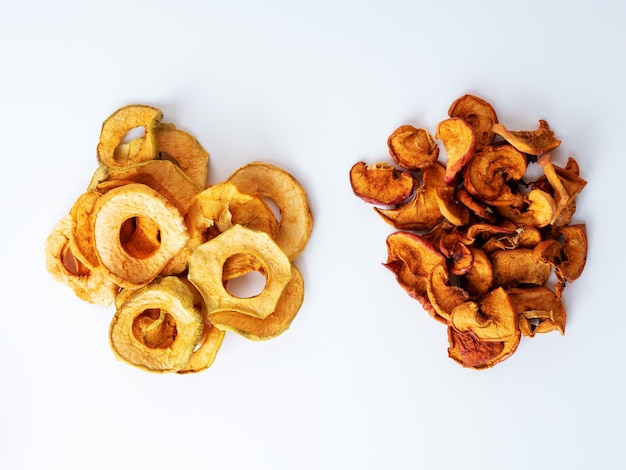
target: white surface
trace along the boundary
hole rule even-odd
[[[620,2],[525,1],[521,2],[318,1],[307,4],[287,1],[171,2],[11,2],[2,0],[0,22],[0,130],[2,222],[0,253],[2,383],[0,387],[0,468],[8,470],[85,468],[416,469],[625,468],[622,450],[625,418],[623,268],[624,140],[626,9]],[[317,226],[299,263],[306,281],[306,302],[289,332],[274,340],[259,344],[228,335],[212,369],[194,376],[150,375],[115,360],[106,341],[112,311],[86,305],[50,278],[44,268],[43,240],[85,187],[96,165],[95,153],[101,122],[116,108],[134,102],[159,106],[168,120],[193,133],[211,154],[211,183],[219,182],[242,164],[258,159],[277,163],[295,175],[308,190]],[[502,123],[528,129],[544,117],[562,140],[557,163],[574,154],[589,184],[578,200],[577,221],[586,222],[591,246],[584,275],[565,291],[569,319],[566,336],[552,334],[524,340],[513,358],[484,373],[464,370],[447,357],[446,331],[408,298],[381,264],[386,258],[385,238],[391,229],[349,190],[348,171],[354,162],[387,160],[386,138],[400,123],[434,128],[455,98],[470,91],[493,103]]]

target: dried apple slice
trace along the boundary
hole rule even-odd
[[[205,322],[203,333],[185,366],[177,371],[178,374],[197,373],[208,369],[214,362],[218,352],[221,347],[225,334],[225,332],[213,325]]]
[[[502,216],[509,220],[521,225],[522,224],[540,228],[548,226],[556,217],[557,213],[557,207],[554,200],[550,194],[538,189],[533,189],[526,195],[522,196],[526,209],[522,211],[512,206],[504,206],[496,207],[496,211]]]
[[[162,111],[154,107],[142,105],[130,105],[121,108],[116,111],[105,120],[101,129],[100,140],[97,147],[97,156],[99,164],[106,168],[120,168],[128,165],[145,162],[157,158],[157,148],[155,130],[163,117]],[[144,136],[133,140],[133,145],[126,148],[125,152],[116,154],[116,150],[121,143],[125,135],[131,130],[139,127],[144,127]]]
[[[468,300],[469,294],[463,289],[457,286],[448,285],[449,275],[445,267],[441,265],[436,265],[427,284],[427,290],[428,298],[436,314],[433,318],[445,324],[449,323],[451,319],[451,313],[454,308]]]
[[[492,286],[494,277],[493,268],[490,259],[484,250],[474,246],[470,246],[472,257],[472,264],[469,270],[462,276],[462,287],[473,297],[480,297],[489,292]]]
[[[509,145],[501,145],[499,146],[488,146],[476,153],[466,166],[463,174],[465,187],[469,193],[486,203],[493,206],[520,206],[522,202],[522,195],[518,192],[513,192],[508,183],[521,180],[526,172],[526,156]]]
[[[500,356],[504,350],[504,342],[488,342],[479,340],[476,335],[470,332],[462,333],[450,326],[447,330],[449,343],[448,354],[450,358],[465,368],[480,369],[486,368],[486,365]]]
[[[563,260],[556,269],[563,277],[566,281],[571,282],[577,279],[582,273],[586,264],[588,246],[586,231],[586,224],[576,224],[561,228],[561,232],[564,237],[563,252]]]
[[[97,268],[100,264],[95,247],[95,243],[93,235],[93,218],[97,200],[99,199],[100,195],[97,191],[89,190],[79,196],[73,205],[70,210],[71,219],[70,242],[69,246],[76,257],[83,264],[92,269]]]
[[[450,118],[441,122],[437,125],[436,138],[441,140],[444,146],[447,158],[446,164],[445,183],[449,184],[453,182],[457,175],[471,158],[475,150],[476,138],[473,128],[465,120],[458,118]]]
[[[439,187],[436,187],[434,195],[440,211],[441,213],[448,221],[457,226],[463,226],[469,224],[470,215],[469,208],[458,201],[458,200],[455,196],[456,188],[448,186],[443,186]]]
[[[203,331],[203,320],[201,314],[194,306],[194,295],[185,283],[175,276],[161,278],[148,285],[130,293],[116,311],[110,326],[110,344],[117,357],[127,363],[151,372],[177,372],[187,364]]]
[[[254,230],[265,232],[272,238],[276,238],[278,231],[279,224],[274,214],[262,197],[240,192],[236,185],[230,182],[226,181],[207,188],[195,196],[190,203],[185,217],[185,221],[190,235],[190,240],[186,249],[189,253],[198,246],[228,229],[234,225],[242,225]]]
[[[403,125],[396,129],[388,138],[388,147],[390,155],[397,164],[404,169],[412,171],[421,170],[431,165],[437,160],[439,153],[439,149],[429,132],[421,128],[416,128],[410,125]]]
[[[201,188],[190,179],[175,163],[165,160],[152,160],[150,161],[126,166],[123,168],[109,171],[106,177],[97,186],[101,191],[104,183],[117,181],[127,184],[131,182],[143,184],[153,189],[161,194],[177,207],[181,213],[185,213],[192,199],[200,192]]]
[[[425,238],[416,234],[408,232],[396,232],[389,235],[386,240],[388,255],[385,267],[394,273],[399,284],[411,297],[419,301],[425,306],[429,305],[427,290],[427,286],[431,274],[437,265],[445,266],[446,261],[444,256]]]
[[[101,267],[90,268],[83,264],[73,253],[70,244],[70,235],[72,223],[69,213],[56,224],[46,239],[44,249],[45,247],[46,268],[53,279],[70,287],[80,299],[96,305],[107,307],[112,304],[117,294],[119,287],[107,277],[107,271]]]
[[[546,333],[550,331],[558,331],[563,335],[565,331],[566,321],[566,312],[563,304],[560,298],[555,293],[545,286],[539,286],[535,287],[511,288],[506,290],[518,316],[519,320],[520,329],[523,335],[531,337],[538,333]]]
[[[492,126],[492,131],[499,135],[521,152],[532,155],[541,155],[555,149],[560,145],[561,141],[555,137],[554,133],[549,127],[548,123],[544,120],[539,120],[539,126],[537,130],[529,131],[510,131],[504,125],[497,123]]]
[[[444,218],[437,203],[436,188],[444,185],[443,179],[445,175],[445,169],[441,163],[436,162],[423,170],[422,185],[416,189],[413,196],[410,200],[394,209],[382,209],[377,207],[373,209],[381,216],[381,218],[386,222],[397,229],[404,230],[414,230],[431,229]]]
[[[479,150],[486,146],[491,144],[494,138],[495,134],[492,129],[493,125],[498,122],[497,116],[493,106],[486,101],[474,95],[466,94],[453,102],[448,111],[448,115],[452,118],[460,118],[467,122],[473,128],[476,138],[475,150]]]
[[[291,268],[292,278],[286,286],[273,312],[264,319],[233,311],[217,311],[209,315],[210,322],[219,329],[236,333],[248,339],[256,341],[268,340],[278,336],[287,330],[299,311],[304,299],[304,280],[297,266],[292,263]]]
[[[540,261],[535,262],[533,255],[533,249],[527,248],[518,248],[511,250],[498,250],[491,253],[489,257],[493,267],[494,275],[494,286],[501,286],[505,288],[522,285],[533,285],[540,286],[546,283],[551,273],[551,264]]]
[[[382,162],[368,165],[364,162],[358,162],[350,169],[350,180],[353,193],[367,203],[385,205],[392,205],[399,204],[410,196],[415,189],[416,181],[409,171],[400,170],[388,163]]]
[[[98,199],[93,228],[95,245],[101,263],[109,272],[115,282],[126,287],[139,286],[148,283],[157,277],[163,268],[185,245],[189,237],[182,215],[172,204],[159,193],[145,185],[133,183],[110,190]],[[152,237],[144,230],[139,231],[136,238],[132,236],[127,237],[124,244],[120,236],[128,226],[152,227]]]
[[[504,341],[517,333],[517,314],[506,291],[499,286],[476,301],[467,301],[458,305],[451,311],[450,320],[451,324],[457,331],[465,333],[472,332],[482,341]]]
[[[160,160],[172,160],[195,184],[198,188],[203,189],[207,186],[208,172],[208,166],[210,155],[191,134],[182,130],[178,129],[173,125],[165,126],[161,125],[156,129],[155,136]]]
[[[287,255],[291,262],[302,253],[312,233],[314,222],[306,193],[300,183],[290,174],[277,166],[261,162],[253,162],[238,169],[228,178],[241,192],[260,196],[271,199],[278,207],[280,214],[280,219],[276,240],[278,244]]]
[[[456,275],[463,275],[467,273],[473,264],[473,256],[470,247],[464,243],[462,238],[458,231],[454,230],[443,233],[439,240],[439,249],[443,255],[447,258],[450,266],[449,269],[450,273]]]
[[[263,319],[270,315],[275,309],[285,287],[291,278],[291,264],[287,256],[267,233],[250,229],[240,225],[235,225],[197,248],[190,255],[188,277],[204,297],[208,314],[218,311],[235,311]],[[237,254],[251,255],[260,260],[266,279],[266,285],[258,295],[246,298],[238,297],[229,292],[223,282],[224,265],[229,258]]]

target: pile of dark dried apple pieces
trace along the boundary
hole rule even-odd
[[[383,265],[394,273],[400,286],[435,319],[447,327],[450,358],[466,368],[487,369],[507,359],[516,351],[521,338],[554,331],[564,334],[567,314],[562,300],[565,287],[580,276],[586,263],[587,239],[585,223],[571,223],[576,207],[575,199],[587,183],[579,174],[579,167],[573,156],[562,166],[555,165],[550,155],[561,143],[543,119],[535,130],[512,131],[500,123],[491,104],[477,96],[465,95],[452,102],[447,117],[437,125],[434,137],[425,129],[403,124],[388,137],[388,148],[393,161],[370,164],[358,162],[349,170],[353,193],[366,202],[378,206],[373,209],[396,230],[386,238],[388,257]],[[441,162],[440,145],[446,158]]]

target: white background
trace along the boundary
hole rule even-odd
[[[0,9],[0,132],[2,224],[0,235],[0,358],[0,469],[166,469],[170,468],[265,469],[601,469],[624,468],[625,408],[624,218],[626,8],[618,1],[329,1],[168,1],[46,2],[1,0]],[[278,164],[296,176],[307,189],[316,223],[311,241],[298,261],[306,282],[306,301],[288,333],[259,344],[228,334],[212,368],[192,376],[148,374],[115,360],[106,339],[113,310],[90,306],[50,278],[44,267],[43,240],[84,189],[97,165],[95,151],[102,121],[116,109],[131,102],[160,106],[167,120],[194,134],[211,155],[210,184],[221,181],[246,162],[263,160]],[[523,340],[514,357],[488,371],[465,370],[448,358],[446,331],[405,294],[382,264],[386,259],[385,237],[392,229],[351,192],[347,171],[356,161],[389,161],[385,139],[401,123],[434,130],[453,100],[464,93],[475,93],[493,103],[501,122],[515,129],[531,128],[546,118],[563,144],[553,156],[558,164],[575,155],[589,184],[579,198],[575,221],[586,222],[590,244],[586,272],[564,292],[568,323],[565,337],[554,333]]]

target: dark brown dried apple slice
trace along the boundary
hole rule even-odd
[[[492,143],[495,135],[491,127],[498,122],[497,116],[493,107],[486,101],[474,95],[466,94],[453,102],[448,111],[449,116],[463,119],[473,128],[476,138],[476,151]]]

